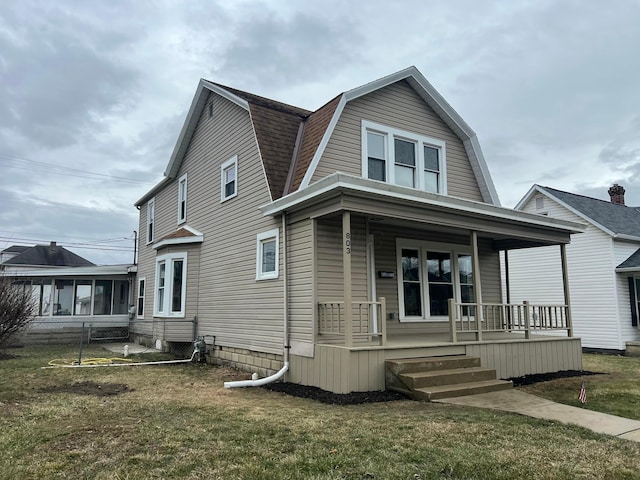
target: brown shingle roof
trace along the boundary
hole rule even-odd
[[[294,170],[291,184],[288,193],[298,189],[307,170],[329,125],[342,96],[342,93],[323,106],[309,116],[304,125],[303,138],[298,155],[293,166]]]
[[[233,94],[247,101],[249,105],[252,120],[271,193],[272,199],[275,200],[283,196],[285,186],[293,154],[300,123],[313,112],[246,92],[218,84],[217,85]]]
[[[184,238],[193,236],[197,236],[197,235],[190,231],[182,227],[164,237],[160,240],[164,240],[176,238]]]

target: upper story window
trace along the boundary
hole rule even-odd
[[[444,141],[362,120],[362,173],[364,177],[439,194],[446,194],[446,150]]]
[[[221,203],[237,195],[238,168],[238,157],[234,156],[221,165]]]
[[[179,178],[178,185],[178,224],[186,222],[187,204],[187,174],[185,174]]]
[[[154,198],[148,201],[147,208],[147,243],[151,243],[154,238],[154,228],[155,202]]]

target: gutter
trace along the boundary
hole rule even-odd
[[[283,267],[283,282],[284,310],[283,314],[284,326],[284,363],[282,368],[277,372],[270,376],[258,380],[256,372],[254,373],[251,380],[224,382],[224,388],[251,387],[262,386],[276,381],[283,377],[288,370],[290,365],[289,358],[290,343],[289,334],[288,299],[287,264],[287,248],[286,225],[286,212],[282,212],[282,240],[284,261],[282,263]]]

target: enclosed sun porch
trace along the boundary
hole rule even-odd
[[[422,192],[406,195],[401,187],[389,186],[384,192],[370,189],[368,180],[338,175],[331,188],[319,188],[317,194],[288,205],[285,215],[292,364],[291,379],[335,391],[345,391],[384,388],[384,361],[388,359],[446,355],[475,355],[505,378],[528,374],[581,368],[580,341],[573,336],[566,256],[566,246],[572,234],[582,230],[580,225],[476,202]],[[564,303],[510,303],[508,262],[509,250],[555,244],[560,252],[564,291]],[[311,292],[312,305],[306,305],[304,291]]]

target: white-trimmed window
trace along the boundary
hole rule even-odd
[[[401,321],[442,320],[448,318],[448,299],[453,298],[462,303],[474,303],[473,264],[469,247],[464,246],[405,239],[397,239],[397,247],[399,304]]]
[[[138,280],[137,298],[136,307],[136,312],[137,318],[144,318],[145,291],[146,285],[146,278],[141,276]]]
[[[154,307],[154,315],[161,316],[166,316],[185,317],[185,312],[186,286],[187,253],[172,253],[156,257],[156,285]]]
[[[221,202],[223,202],[236,196],[237,196],[238,184],[238,158],[236,155],[222,164],[221,169]]]
[[[274,229],[257,235],[256,274],[256,280],[273,279],[278,278],[279,272],[279,229]]]
[[[362,175],[366,178],[418,189],[433,193],[446,194],[446,147],[445,142],[437,139],[363,120],[362,125]]]
[[[153,242],[154,236],[154,228],[155,206],[155,198],[152,198],[147,204],[147,243]]]
[[[187,174],[183,174],[179,179],[178,184],[178,224],[184,223],[186,221],[187,211]]]

